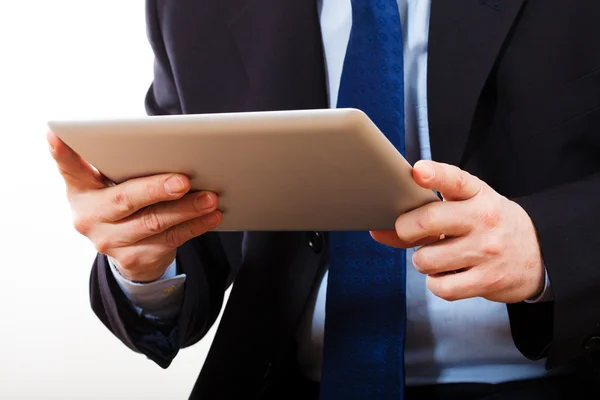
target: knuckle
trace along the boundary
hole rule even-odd
[[[166,232],[165,237],[165,243],[168,247],[173,249],[177,248],[183,244],[181,234],[178,229],[171,229]]]
[[[73,225],[74,227],[77,232],[84,236],[88,236],[89,233],[91,229],[91,224],[89,220],[88,219],[81,216],[75,216],[73,220]]]
[[[135,206],[133,201],[127,190],[123,187],[121,190],[117,190],[111,198],[110,202],[117,211],[121,213],[129,214],[135,211]]]
[[[460,298],[459,297],[453,289],[450,289],[444,288],[439,290],[438,297],[439,297],[447,301],[452,302],[456,301]]]
[[[456,179],[454,183],[454,189],[458,192],[462,192],[466,185],[466,178],[465,173],[459,170],[456,170]]]
[[[404,228],[405,226],[404,220],[401,216],[396,222],[395,227],[396,234],[398,238],[402,241],[406,242],[410,242],[411,241],[409,237],[407,229]]]
[[[431,265],[430,264],[429,259],[425,253],[424,255],[424,252],[420,250],[421,251],[416,251],[413,255],[412,259],[415,269],[421,273],[425,273],[430,270]]]
[[[497,236],[493,235],[494,236],[490,236],[483,240],[482,249],[483,254],[486,256],[496,257],[502,254],[504,250],[504,244],[502,240]]]
[[[98,253],[103,254],[107,254],[110,250],[112,247],[111,241],[106,238],[100,238],[102,239],[95,240],[94,243],[95,248]]]
[[[129,251],[119,256],[118,262],[121,269],[130,272],[134,272],[139,264],[139,255],[135,252]]]
[[[420,228],[424,230],[428,230],[432,228],[439,219],[439,215],[438,208],[430,206],[424,208],[421,218],[417,222]]]
[[[495,208],[486,208],[481,210],[479,214],[479,219],[483,227],[490,230],[495,228],[500,222],[500,217],[501,219],[500,212]]]
[[[436,281],[428,280],[427,285],[432,293],[441,298],[447,301],[453,302],[459,299],[458,292],[447,280],[443,279],[437,279]]]
[[[141,219],[143,227],[149,232],[154,234],[162,232],[164,229],[164,224],[160,217],[159,217],[158,213],[156,209],[152,207],[144,209],[141,215]]]

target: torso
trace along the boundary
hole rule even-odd
[[[425,277],[416,271],[411,263],[412,250],[407,254],[407,337],[405,353],[406,377],[407,384],[424,384],[472,381],[493,383],[518,379],[539,377],[546,373],[543,361],[533,362],[526,359],[516,348],[512,339],[506,306],[479,298],[450,303],[435,296],[426,289]],[[405,99],[407,157],[411,162],[421,159],[430,159],[427,93],[427,66],[430,1],[422,0],[398,0],[404,35]],[[320,18],[324,49],[330,107],[335,107],[345,51],[352,23],[351,0],[319,0]],[[320,379],[327,280],[326,274],[307,308],[304,323],[300,328],[298,338],[300,345],[299,361],[306,375],[315,381]]]

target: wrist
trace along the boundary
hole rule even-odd
[[[133,283],[146,284],[160,280],[164,275],[169,267],[175,261],[175,253],[171,254],[171,253],[152,265],[134,265],[125,267],[120,261],[112,257],[109,257],[119,275],[125,279]]]

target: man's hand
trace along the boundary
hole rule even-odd
[[[115,260],[120,273],[126,278],[135,281],[150,281],[160,278],[175,258],[177,248],[190,239],[214,228],[220,224],[223,215],[217,209],[217,196],[212,193],[202,193],[186,194],[190,188],[188,179],[181,175],[169,174],[131,180],[118,185],[113,185],[50,131],[47,136],[52,155],[66,184],[67,194],[74,216],[74,223],[76,230],[91,240],[98,252],[111,257]]]
[[[517,204],[500,195],[482,181],[457,167],[428,161],[421,161],[414,165],[413,176],[416,182],[424,188],[436,190],[442,194],[444,201],[429,204],[401,216],[396,223],[396,231],[377,231],[371,233],[375,240],[387,245],[400,248],[408,248],[423,245],[414,253],[413,260],[416,270],[427,275],[427,286],[436,295],[447,300],[454,300],[477,297],[504,303],[515,303],[534,297],[543,290],[545,279],[543,263],[534,225],[526,212]]]

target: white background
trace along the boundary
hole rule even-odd
[[[152,53],[145,36],[144,2],[116,0],[91,1],[73,0],[31,0],[27,1],[1,1],[0,16],[0,168],[2,178],[0,185],[0,399],[180,399],[187,398],[203,362],[214,331],[199,344],[181,352],[169,369],[163,370],[141,355],[129,351],[96,318],[89,305],[88,288],[89,271],[95,254],[92,245],[72,228],[70,211],[64,192],[64,185],[48,152],[45,137],[46,121],[53,118],[131,116],[144,114],[143,98],[152,78]]]

